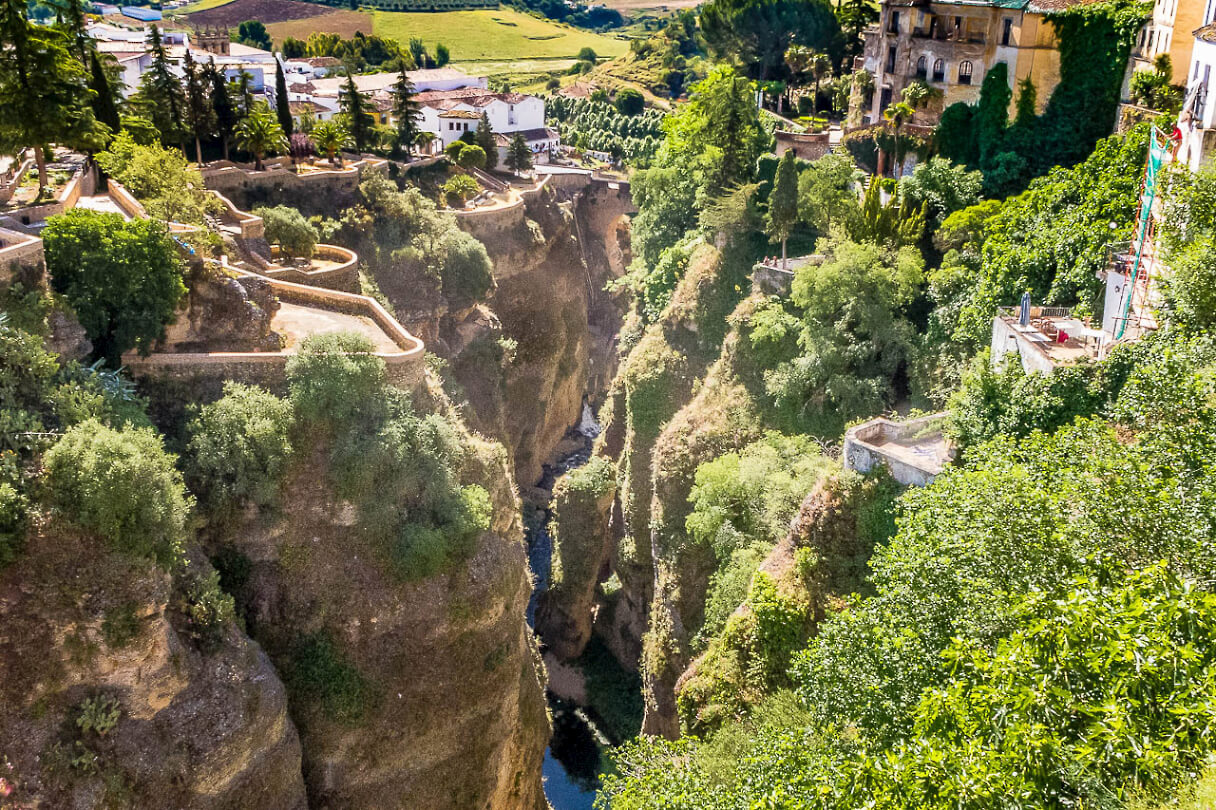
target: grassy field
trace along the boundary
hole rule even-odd
[[[628,41],[533,17],[509,8],[429,13],[425,12],[393,12],[377,10],[373,12],[375,34],[394,38],[404,44],[412,37],[419,37],[431,48],[437,41],[449,46],[452,61],[467,62],[573,58],[584,47],[591,47],[601,58],[622,55],[628,48]]]
[[[358,11],[342,10],[285,0],[200,0],[176,13],[208,12],[204,17],[216,17],[215,23],[234,25],[245,19],[258,19],[265,23],[273,40],[277,43],[289,36],[305,40],[312,32],[330,32],[349,37],[356,31],[395,39],[404,45],[413,37],[421,38],[432,52],[435,44],[441,42],[448,46],[452,61],[467,63],[573,59],[583,47],[590,47],[602,58],[616,57],[628,51],[628,40],[580,29],[506,8],[442,12],[397,12],[365,9]],[[318,16],[306,16],[315,11]]]

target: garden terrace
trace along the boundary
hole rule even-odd
[[[1025,371],[1049,373],[1057,366],[1074,364],[1086,360],[1098,360],[1105,356],[1109,337],[1103,332],[1090,326],[1089,318],[1081,319],[1073,316],[1069,309],[1060,307],[1031,307],[1028,324],[1020,324],[1019,307],[1002,310],[994,319],[991,346],[991,359],[995,368],[1007,354],[1018,353]]]

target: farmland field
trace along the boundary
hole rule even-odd
[[[573,59],[583,47],[591,47],[600,57],[615,57],[627,51],[628,41],[531,16],[509,8],[438,12],[351,11],[294,0],[230,0],[221,4],[216,0],[200,0],[199,4],[185,7],[190,23],[234,27],[244,20],[262,20],[276,43],[288,36],[306,40],[312,32],[331,32],[350,37],[355,31],[396,39],[404,45],[413,37],[421,38],[430,49],[440,41],[448,46],[453,62]]]
[[[442,12],[395,12],[378,10],[374,12],[374,31],[377,35],[391,37],[405,44],[412,37],[420,37],[429,45],[441,41],[449,47],[453,61],[467,61],[574,58],[582,47],[591,47],[598,55],[610,57],[622,54],[629,48],[627,41],[527,15],[513,9],[501,7],[494,9]]]

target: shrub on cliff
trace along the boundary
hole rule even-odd
[[[260,505],[274,503],[281,479],[292,451],[289,435],[293,424],[292,404],[259,388],[230,382],[224,385],[224,397],[202,408],[188,427],[190,433],[188,473],[194,490],[212,511],[224,511],[247,501]]]
[[[291,400],[297,415],[306,422],[322,422],[339,426],[378,399],[386,380],[384,360],[375,354],[375,346],[368,337],[352,332],[315,334],[304,340],[298,353],[289,358],[286,368]]]
[[[468,233],[453,228],[442,241],[443,259],[441,270],[442,293],[449,302],[474,302],[482,300],[495,286],[492,270],[492,264],[484,245]]]
[[[277,245],[290,257],[309,258],[313,255],[318,238],[318,231],[297,209],[283,205],[255,208],[253,213],[263,219],[266,239],[273,244]]]
[[[43,457],[46,493],[50,505],[73,523],[104,538],[118,550],[150,558],[163,565],[173,565],[180,559],[190,502],[172,456],[166,452],[157,433],[147,428],[115,430],[91,419],[69,430]]]

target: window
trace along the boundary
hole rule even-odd
[[[889,46],[888,55],[886,65],[886,72],[893,72],[895,69],[897,50],[896,46]]]
[[[935,62],[933,68],[933,75],[932,80],[935,82],[943,82],[945,79],[945,65],[943,60],[939,58]]]
[[[971,61],[962,61],[959,65],[959,76],[958,80],[960,84],[967,85],[971,84],[972,80],[973,66]]]
[[[1013,20],[1009,18],[1005,18],[1003,21],[1002,40],[1001,44],[1004,46],[1009,46],[1012,42],[1012,34]]]
[[[883,87],[880,99],[880,109],[886,109],[891,103],[893,95],[893,90],[889,87]]]
[[[918,58],[916,65],[916,77],[923,80],[927,78],[927,57],[923,55]]]
[[[889,19],[888,32],[894,34],[899,32],[900,13],[897,11],[892,11]]]
[[[960,16],[954,16],[954,35],[956,38],[961,37],[963,24],[963,18]]]

